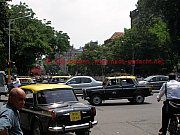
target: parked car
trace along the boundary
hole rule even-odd
[[[96,110],[94,106],[84,104],[79,102],[76,96],[73,91],[72,87],[66,85],[58,84],[31,84],[33,85],[28,85],[20,87],[25,91],[26,95],[27,93],[26,98],[25,106],[20,112],[20,120],[22,128],[28,131],[30,131],[30,135],[61,134],[72,132],[74,132],[78,135],[88,135],[90,134],[89,130],[95,125],[97,124],[97,121],[95,121]]]
[[[116,77],[106,77],[103,83],[103,86],[101,86],[90,88],[83,89],[83,98],[89,102],[91,104],[95,105],[99,105],[101,104],[103,100],[122,99],[128,99],[131,103],[135,103],[140,104],[144,103],[145,97],[150,96],[152,95],[152,91],[151,87],[147,87],[142,85],[138,85],[138,83],[135,76],[120,76]]]
[[[82,89],[90,87],[98,86],[102,86],[102,82],[100,81],[95,80],[93,77],[87,76],[75,76],[73,77],[68,80],[67,81],[65,84],[73,87],[74,90],[76,94],[80,94],[84,93],[82,91]]]
[[[16,78],[20,81],[21,86],[32,84],[36,84],[35,83],[31,77],[23,77],[20,76]]]
[[[151,86],[153,90],[159,90],[161,88],[162,84],[168,81],[168,76],[162,75],[152,75],[154,76],[150,76],[146,78],[142,81],[139,81],[139,84],[142,85]]]
[[[71,76],[52,76],[51,78],[50,76],[49,83],[57,84],[55,83],[65,83],[69,78],[70,80]]]
[[[6,81],[6,75],[4,71],[0,71],[0,98],[1,100],[1,95],[6,95],[8,92],[8,87]]]

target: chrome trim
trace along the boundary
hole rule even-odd
[[[88,123],[80,124],[76,125],[66,126],[65,125],[60,127],[56,126],[58,127],[49,127],[48,130],[54,132],[61,132],[72,131],[80,129],[91,128],[97,124],[99,122],[95,121],[91,122],[91,121]]]

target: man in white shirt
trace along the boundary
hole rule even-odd
[[[14,75],[13,87],[14,86],[16,88],[20,86],[21,86],[20,80],[18,79],[16,75]]]
[[[174,73],[170,73],[169,76],[169,80],[168,82],[163,84],[161,88],[158,97],[157,95],[157,99],[158,103],[165,94],[165,96],[166,100],[163,102],[162,113],[162,127],[159,131],[159,135],[166,135],[167,129],[168,126],[171,113],[173,113],[175,110],[171,107],[169,107],[169,101],[173,101],[178,102],[180,101],[180,82],[176,81],[176,75]]]

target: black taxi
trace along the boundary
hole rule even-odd
[[[61,84],[32,84],[30,85],[22,86],[21,88],[25,91],[26,95],[26,99],[24,108],[20,111],[20,120],[22,128],[24,131],[28,131],[31,135],[40,135],[63,134],[69,132],[73,132],[77,135],[89,135],[90,133],[90,128],[91,128],[98,123],[94,119],[96,114],[96,110],[94,106],[84,104],[78,101],[78,100],[71,86],[69,86]]]
[[[135,103],[140,104],[144,103],[145,97],[151,96],[153,94],[152,92],[152,88],[147,86],[141,85],[139,85],[137,80],[135,76],[116,76],[114,77],[106,77],[104,81],[103,80],[103,85],[101,86],[94,87],[83,89],[83,98],[93,105],[99,105],[103,103],[101,102],[107,100],[124,99],[128,99],[129,102],[134,104]]]

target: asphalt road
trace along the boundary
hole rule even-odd
[[[161,112],[162,102],[157,102],[156,99],[157,94],[156,92],[153,96],[147,97],[144,104],[138,105],[130,105],[128,101],[126,100],[116,100],[106,101],[103,105],[99,106],[96,107],[97,111],[96,121],[97,119],[98,121],[98,125],[97,125],[92,129],[91,130],[91,135],[157,135],[159,129],[161,125]],[[81,98],[80,101],[84,102]]]
[[[159,129],[161,125],[161,112],[162,102],[157,102],[156,99],[157,94],[156,92],[153,96],[147,97],[144,104],[138,105],[132,105],[126,100],[110,100],[105,102],[100,106],[96,106],[97,112],[96,118],[95,119],[99,122],[96,126],[91,129],[91,135],[157,135]],[[89,104],[88,103],[88,102],[78,97],[81,102]],[[70,135],[75,135],[73,134],[67,134]],[[2,103],[0,103],[1,107]]]

